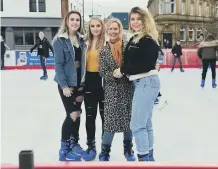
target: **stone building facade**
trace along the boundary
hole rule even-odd
[[[148,0],[148,9],[152,14],[155,20],[159,33],[159,38],[162,43],[165,39],[169,41],[171,47],[175,43],[178,38],[180,40],[183,46],[190,47],[198,41],[199,34],[203,33],[206,36],[207,33],[213,33],[218,38],[218,0]]]

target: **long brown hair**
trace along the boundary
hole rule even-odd
[[[68,24],[70,15],[73,14],[77,14],[80,18],[80,26],[78,30],[76,31],[80,33],[80,34],[84,34],[83,27],[83,23],[82,18],[80,12],[76,11],[71,11],[67,13],[64,18],[58,32],[56,36],[60,35],[61,34],[65,33],[69,34],[69,28]]]
[[[102,28],[100,36],[99,36],[97,41],[96,44],[95,48],[99,51],[103,48],[105,40],[105,26],[104,22],[101,18],[97,17],[92,17],[89,22],[88,30],[87,35],[87,40],[89,44],[88,49],[88,51],[90,51],[92,46],[93,40],[93,34],[91,33],[91,29],[90,27],[91,21],[95,20],[99,22],[101,24]]]

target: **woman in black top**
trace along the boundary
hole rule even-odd
[[[132,131],[135,138],[136,146],[138,153],[138,157],[139,161],[154,161],[153,154],[153,137],[152,118],[152,114],[154,103],[160,89],[160,83],[157,70],[155,68],[158,56],[159,51],[158,38],[158,33],[153,18],[149,12],[142,9],[138,7],[134,7],[131,11],[129,17],[130,29],[134,34],[132,38],[130,39],[124,52],[124,56],[123,63],[119,71],[115,73],[120,76],[120,72],[128,76],[130,81],[133,81],[135,87],[133,99],[132,104],[132,112],[131,117],[130,128]]]

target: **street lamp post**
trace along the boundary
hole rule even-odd
[[[92,17],[93,15],[93,0],[92,1]]]
[[[84,6],[85,8],[84,0],[82,0],[82,4],[83,14],[83,29],[85,25],[84,12]]]
[[[102,5],[98,4],[100,5],[97,5],[97,14],[98,16],[99,7]]]
[[[68,0],[61,0],[61,16],[63,20],[65,16],[68,12],[69,10],[68,4]]]

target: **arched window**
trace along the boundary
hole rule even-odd
[[[189,28],[189,41],[194,41],[194,29],[193,28]]]
[[[210,15],[210,7],[209,3],[207,3],[206,8],[206,17],[209,17]]]
[[[197,28],[196,33],[197,37],[196,37],[198,41],[200,37],[201,32],[202,34],[202,29],[201,28]]]
[[[175,0],[164,0],[163,3],[163,13],[166,14],[174,14],[176,11],[176,4]]]
[[[198,15],[201,16],[202,16],[202,2],[200,2],[198,8]]]
[[[180,30],[180,39],[181,41],[185,41],[186,39],[186,29],[183,27],[181,27]]]
[[[214,11],[216,11],[215,16],[218,17],[218,3],[216,6],[216,10]]]
[[[181,9],[181,14],[184,15],[186,11],[186,0],[182,0]]]
[[[175,0],[171,0],[170,6],[171,4],[170,8],[171,6],[171,13],[175,13],[176,11],[176,4]]]
[[[190,15],[194,15],[194,0],[191,1],[190,11]]]
[[[164,14],[164,1],[163,0],[159,0],[159,14]]]

